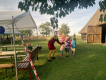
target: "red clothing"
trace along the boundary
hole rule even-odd
[[[52,50],[56,49],[54,45],[54,43],[56,40],[58,44],[59,42],[60,46],[61,44],[58,39],[59,38],[55,39],[54,36],[50,41],[49,39],[48,46],[49,50]]]

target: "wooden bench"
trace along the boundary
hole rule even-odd
[[[10,58],[12,56],[0,56],[0,59],[5,58]],[[26,55],[17,55],[17,57],[22,58],[22,57],[26,57]],[[14,57],[13,55],[12,57]]]
[[[24,60],[21,62],[16,62],[20,64],[17,65],[17,69],[18,71],[21,70],[29,70],[30,80],[31,80],[31,68],[30,63],[28,57],[27,55]],[[33,62],[37,59],[38,61],[38,54],[39,46],[37,45],[33,50],[29,52],[29,56],[31,57],[32,62]],[[15,66],[15,68],[16,68],[16,67]]]
[[[7,58],[11,58],[11,56],[0,56],[0,59]],[[26,55],[18,55],[16,56],[22,60],[22,57],[26,57]],[[13,55],[12,57],[14,57]]]
[[[16,48],[16,50],[24,50],[24,48]],[[11,48],[13,49],[9,49],[6,51],[13,51],[15,49]]]
[[[7,77],[7,69],[13,67],[14,64],[0,64],[0,68],[5,68],[6,70],[5,69],[6,73],[5,71],[5,77]]]

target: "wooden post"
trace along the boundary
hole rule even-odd
[[[2,42],[1,38],[2,34],[0,34],[0,44],[2,44],[2,43],[1,40]]]
[[[88,43],[88,27],[87,25],[87,30],[86,39],[86,43]]]

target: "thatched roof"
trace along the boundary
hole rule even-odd
[[[86,33],[87,33],[87,27],[91,25],[94,26],[96,26],[102,23],[99,21],[99,19],[101,14],[106,14],[104,12],[100,12],[100,7],[96,12],[88,22],[79,32],[79,34]],[[102,24],[104,23],[103,21]]]

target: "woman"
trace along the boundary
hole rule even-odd
[[[54,55],[56,51],[56,49],[54,45],[54,42],[57,41],[57,43],[61,44],[59,45],[63,44],[59,42],[57,35],[57,31],[55,31],[54,34],[54,36],[50,38],[49,42],[48,43],[48,47],[50,51],[49,53],[48,60],[49,61],[51,62],[52,60],[51,61],[50,57],[53,59],[55,59]],[[52,58],[51,56],[52,50],[54,50],[53,53]]]

